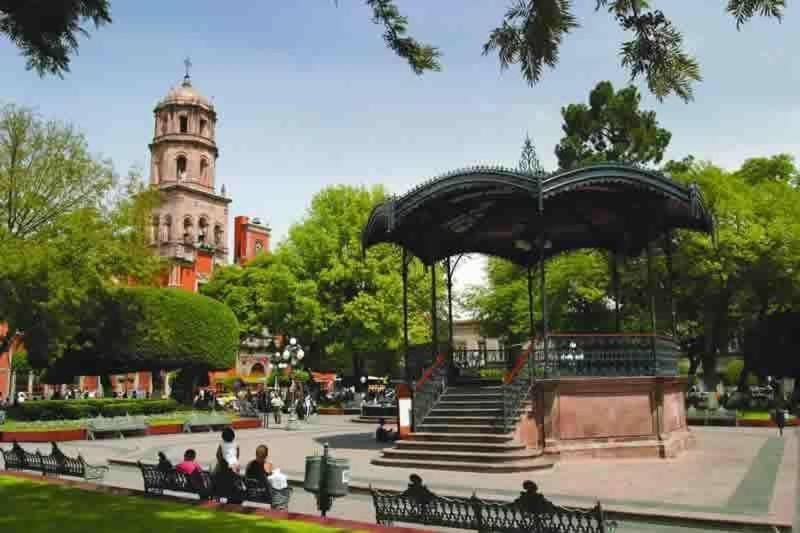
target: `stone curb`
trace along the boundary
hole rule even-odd
[[[680,521],[682,525],[706,528],[739,528],[745,526],[754,527],[763,527],[765,531],[774,532],[776,527],[781,530],[791,530],[792,523],[768,516],[734,515],[718,513],[684,511],[680,512],[673,512],[654,509],[643,509],[630,507],[622,505],[612,505],[602,504],[605,516],[610,520],[625,521],[642,521],[673,522]],[[371,489],[390,491],[403,490],[404,487],[379,486],[350,482],[349,489],[353,494],[371,495]],[[114,465],[132,467],[138,466],[136,461],[113,459],[109,459],[108,463]],[[473,494],[456,493],[436,490],[437,494],[447,497],[468,497]],[[303,487],[303,479],[288,478],[288,484],[294,487]],[[568,507],[580,509],[589,509],[585,504],[567,505]],[[563,500],[569,501],[568,497]]]

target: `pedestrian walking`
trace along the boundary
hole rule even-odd
[[[274,420],[276,424],[281,424],[281,410],[283,406],[283,402],[280,397],[277,393],[273,392],[272,395],[271,401],[270,401],[274,416]]]
[[[780,436],[782,436],[786,421],[786,414],[784,409],[777,407],[775,414],[775,420],[778,427]]]

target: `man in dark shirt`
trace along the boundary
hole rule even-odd
[[[265,445],[259,445],[256,450],[256,457],[246,467],[245,475],[247,478],[256,479],[265,483],[266,483],[268,477],[272,472],[272,464],[268,460],[268,447]]]

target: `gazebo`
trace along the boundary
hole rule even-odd
[[[421,365],[410,353],[406,326],[406,377],[415,392],[413,406],[413,437],[435,426],[445,434],[458,425],[441,418],[438,424],[428,423],[446,394],[456,388],[483,386],[467,376],[471,369],[501,366],[506,372],[502,387],[502,412],[486,423],[499,433],[543,454],[587,456],[673,456],[693,441],[686,425],[683,391],[687,382],[678,373],[679,347],[674,337],[675,311],[671,303],[672,324],[668,331],[657,330],[652,256],[656,245],[666,256],[671,289],[671,233],[678,228],[713,233],[713,222],[696,185],[685,186],[658,172],[630,164],[598,163],[548,174],[493,167],[478,167],[447,173],[375,207],[362,233],[364,249],[379,243],[393,243],[403,248],[403,307],[407,319],[407,272],[409,257],[415,256],[431,269],[433,349]],[[461,254],[476,253],[501,257],[527,268],[531,340],[526,347],[478,353],[452,347],[452,278],[454,266]],[[547,258],[578,249],[600,249],[610,252],[614,307],[617,318],[615,332],[549,332],[545,284]],[[647,255],[649,287],[650,327],[648,331],[626,332],[620,331],[617,257]],[[446,270],[450,322],[450,346],[440,347],[436,316],[436,266],[441,262]],[[532,298],[535,270],[541,283],[540,331],[534,331],[535,306]]]

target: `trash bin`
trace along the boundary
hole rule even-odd
[[[327,463],[326,483],[327,495],[334,497],[339,497],[346,496],[349,492],[350,468],[348,459],[335,459],[328,456]]]
[[[318,493],[320,489],[321,476],[322,456],[307,456],[304,477],[304,490],[314,493]]]

